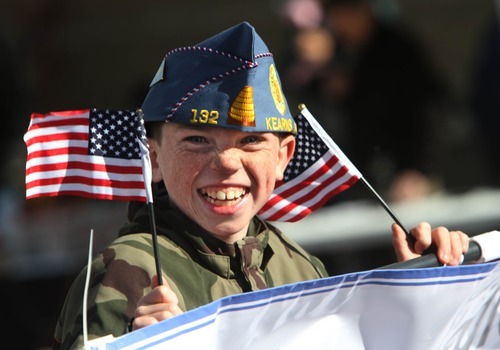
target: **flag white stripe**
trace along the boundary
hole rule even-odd
[[[86,149],[88,149],[88,140],[58,140],[56,141],[49,141],[41,143],[36,143],[31,145],[27,147],[27,153],[30,154],[38,151],[42,151],[60,149],[71,147]]]
[[[47,164],[56,164],[70,162],[81,162],[85,163],[103,165],[111,165],[133,167],[142,167],[141,159],[129,159],[125,160],[120,158],[105,157],[101,156],[85,155],[65,154],[61,155],[33,158],[26,162],[26,168],[28,169],[35,166]]]

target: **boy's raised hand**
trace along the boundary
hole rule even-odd
[[[397,224],[392,224],[393,244],[399,262],[409,260],[421,256],[425,250],[434,245],[437,250],[437,257],[440,262],[445,265],[459,265],[462,260],[462,254],[467,252],[469,245],[469,237],[464,233],[460,231],[451,231],[442,226],[434,228],[431,228],[430,224],[426,222],[422,222],[410,230],[410,234],[415,238],[415,244],[409,244],[404,230]]]

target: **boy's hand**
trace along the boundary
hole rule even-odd
[[[398,224],[392,224],[393,244],[399,262],[409,260],[421,256],[424,251],[433,245],[437,248],[437,258],[442,264],[451,266],[460,264],[462,260],[462,254],[468,251],[469,243],[469,237],[464,233],[460,231],[450,231],[444,227],[439,227],[432,229],[429,223],[423,222],[412,229],[410,233],[416,240],[414,245],[409,244],[405,233]]]
[[[179,308],[177,296],[163,279],[165,285],[158,286],[158,280],[156,275],[152,280],[152,291],[141,298],[138,303],[134,316],[135,317],[132,325],[132,329],[135,330],[142,328],[183,313],[183,311]]]

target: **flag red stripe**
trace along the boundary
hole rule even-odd
[[[66,176],[62,177],[42,179],[37,179],[25,184],[27,189],[41,186],[45,186],[59,184],[82,184],[91,186],[104,187],[109,187],[125,189],[129,188],[142,189],[144,188],[144,183],[141,181],[129,181],[109,180],[90,178],[82,176]]]
[[[37,193],[26,197],[26,199],[30,199],[47,196],[52,197],[63,195],[67,195],[76,196],[93,199],[113,200],[132,201],[140,201],[144,202],[145,200],[144,196],[122,195],[113,194],[113,195],[106,194],[94,193],[84,191],[70,190],[58,190],[58,191],[42,193]]]
[[[35,144],[56,141],[66,141],[75,140],[88,141],[88,133],[74,132],[63,132],[65,133],[60,133],[45,135],[36,136],[29,139],[25,141],[27,148]]]
[[[90,163],[75,161],[68,162],[51,164],[43,164],[30,167],[26,171],[26,175],[38,172],[52,171],[70,169],[76,169],[92,171],[99,171],[111,173],[134,174],[142,174],[142,168],[137,166],[123,166],[102,164]]]
[[[36,151],[30,152],[27,157],[27,160],[38,158],[54,156],[61,155],[84,155],[88,156],[88,149],[80,147],[65,147],[67,148],[48,149],[44,149]]]
[[[49,119],[40,118],[30,125],[29,130],[43,129],[51,127],[72,126],[88,126],[89,122],[88,115],[87,117],[77,118],[52,119],[48,120]]]
[[[31,118],[32,120],[39,119],[46,119],[48,115],[49,116],[59,117],[66,117],[80,115],[85,114],[89,115],[90,109],[82,109],[80,110],[74,110],[56,111],[45,113],[32,113]]]

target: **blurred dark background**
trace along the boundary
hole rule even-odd
[[[66,293],[74,277],[86,263],[90,230],[94,229],[94,252],[99,251],[115,237],[118,229],[125,221],[125,203],[111,202],[65,197],[24,200],[24,171],[26,152],[23,138],[31,113],[95,107],[99,108],[132,109],[138,108],[163,57],[172,48],[195,44],[224,29],[245,20],[254,26],[273,52],[292,111],[298,102],[305,102],[315,109],[310,111],[327,124],[327,111],[331,111],[332,125],[342,131],[341,113],[337,119],[332,101],[319,96],[312,87],[306,91],[297,89],[292,76],[284,75],[295,61],[294,42],[299,29],[319,26],[321,14],[316,12],[314,0],[264,0],[251,3],[225,0],[217,1],[132,1],[0,0],[0,110],[3,114],[0,140],[4,159],[2,166],[0,188],[0,293],[4,306],[1,324],[4,333],[20,349],[42,349],[50,346],[55,323]],[[443,94],[442,109],[431,117],[439,142],[431,145],[432,154],[438,156],[433,171],[437,186],[418,203],[441,203],[447,206],[432,211],[434,223],[456,225],[472,234],[500,227],[500,216],[490,212],[500,204],[498,193],[500,160],[497,134],[500,117],[498,1],[438,0],[379,0],[371,3],[378,19],[400,25],[410,32],[438,78]],[[308,241],[308,235],[325,229],[326,222],[317,221],[305,231],[292,235],[305,246],[323,258],[332,275],[373,268],[393,260],[388,220],[383,240],[373,217],[386,217],[383,212],[372,215],[369,199],[352,195],[347,190],[324,210],[351,210],[357,215],[338,215],[338,227],[326,244]],[[416,213],[397,203],[412,225]],[[339,132],[334,138],[342,146],[349,134]],[[371,240],[359,234],[360,230],[377,233]],[[468,213],[474,213],[474,218],[459,221]],[[453,202],[461,205],[450,212]],[[372,88],[376,89],[377,81],[371,80]],[[410,84],[398,88],[410,89]],[[318,46],[326,49],[329,43]]]

